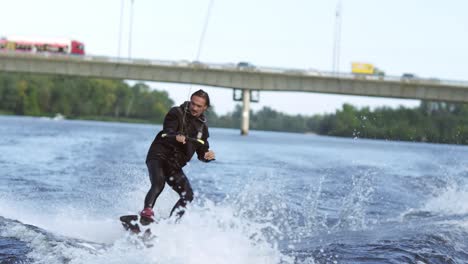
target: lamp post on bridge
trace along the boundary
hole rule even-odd
[[[128,57],[131,58],[132,39],[133,19],[133,12],[134,0],[131,0],[130,18],[129,34],[128,53]]]
[[[119,23],[119,30],[118,47],[118,57],[122,56],[121,55],[121,50],[122,32],[124,11],[124,4],[125,0],[121,0],[120,18]]]
[[[340,54],[341,34],[341,18],[342,0],[338,0],[335,13],[335,22],[334,37],[333,58],[332,66],[333,68],[333,73],[337,74],[339,71]]]

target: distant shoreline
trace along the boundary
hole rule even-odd
[[[301,132],[287,131],[275,130],[255,129],[251,129],[251,131],[259,131],[270,132],[287,133],[300,134],[312,136],[320,136],[352,139],[353,138],[359,139],[378,140],[382,140],[396,142],[421,143],[437,144],[459,146],[467,146],[467,144],[459,144],[443,142],[435,142],[420,140],[410,140],[388,139],[377,138],[367,137],[350,137],[346,136],[326,135],[319,134],[312,131],[310,132]],[[155,122],[146,120],[127,118],[104,117],[96,116],[84,116],[82,117],[71,118],[65,117],[60,120],[78,120],[89,121],[112,122],[120,123],[139,124],[145,124],[162,125],[162,123]],[[13,113],[6,111],[0,111],[0,116],[25,117],[48,118],[54,121],[54,116],[52,115],[30,116],[32,115],[17,115]],[[237,129],[232,127],[210,126],[210,127],[214,128],[229,129]]]

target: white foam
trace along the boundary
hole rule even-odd
[[[15,210],[15,214],[29,219],[32,224],[36,223],[47,230],[77,238],[92,239],[91,242],[104,242],[108,245],[106,249],[96,250],[92,245],[88,246],[80,244],[80,247],[71,247],[64,241],[52,241],[43,234],[27,228],[23,225],[18,224],[8,229],[8,234],[1,234],[15,237],[28,243],[33,250],[27,255],[37,263],[62,263],[64,257],[72,259],[70,263],[78,264],[83,263],[181,263],[187,264],[208,263],[293,263],[292,258],[282,255],[275,242],[269,242],[262,233],[262,229],[266,225],[257,223],[237,215],[235,210],[228,205],[220,206],[208,201],[202,206],[194,206],[188,210],[180,223],[176,224],[171,220],[164,220],[152,226],[153,232],[157,237],[152,248],[147,248],[138,243],[134,237],[123,231],[118,220],[100,219],[85,216],[77,210],[68,208],[66,214],[59,213],[44,219],[40,216],[32,222],[32,216],[26,214],[27,210],[20,213]],[[5,203],[0,208],[6,209]]]
[[[424,206],[424,210],[433,212],[437,213],[448,214],[456,214],[454,215],[468,214],[468,203],[466,202],[468,199],[468,190],[465,188],[449,187],[443,192],[439,195],[435,197],[428,200]]]
[[[292,263],[292,260],[282,255],[275,246],[259,239],[254,241],[250,238],[255,232],[260,232],[244,220],[235,217],[232,211],[227,208],[213,208],[206,210],[191,210],[180,224],[175,224],[170,221],[165,221],[153,226],[152,230],[158,236],[152,248],[137,247],[129,245],[128,240],[123,239],[116,241],[108,251],[97,256],[90,254],[88,258],[71,261],[73,263],[174,263],[194,264],[203,263],[260,263]]]

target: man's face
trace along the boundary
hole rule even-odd
[[[198,117],[207,109],[206,100],[203,98],[195,95],[191,97],[190,107],[189,108],[190,112],[193,116]]]

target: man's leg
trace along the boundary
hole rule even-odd
[[[144,204],[144,208],[153,208],[156,200],[160,194],[163,190],[165,185],[165,181],[164,172],[161,161],[157,160],[150,160],[146,162],[147,166],[151,183],[151,187],[146,196]]]
[[[185,212],[185,206],[193,200],[193,191],[189,181],[185,174],[181,170],[176,173],[168,178],[167,182],[172,188],[174,190],[179,194],[180,198],[176,203],[171,211],[170,215],[172,215],[175,211],[178,218],[180,218]]]

